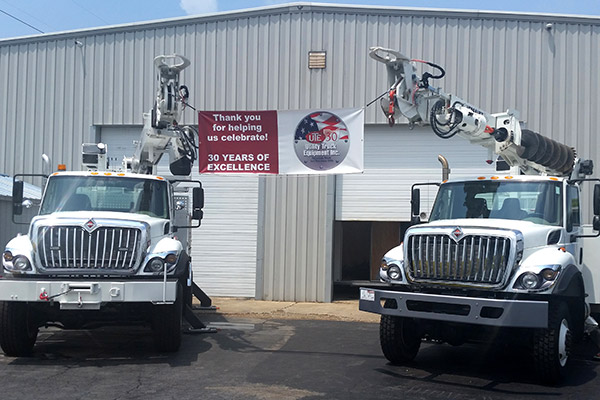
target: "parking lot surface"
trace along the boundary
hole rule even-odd
[[[201,319],[219,330],[211,334],[185,334],[180,352],[173,354],[156,353],[153,349],[150,331],[144,328],[109,327],[83,331],[62,331],[55,328],[42,329],[32,357],[24,358],[0,357],[0,375],[2,379],[2,399],[257,399],[261,400],[330,399],[578,399],[598,398],[600,392],[599,363],[593,361],[591,344],[585,343],[576,349],[570,376],[560,387],[540,386],[533,376],[527,351],[516,348],[496,348],[479,345],[450,346],[446,344],[424,344],[414,363],[404,366],[391,366],[382,355],[379,348],[378,324],[370,322],[337,320],[323,316],[318,318],[296,315],[292,318],[277,318],[281,313],[252,312],[250,317],[241,315],[228,306],[225,312],[201,313]]]

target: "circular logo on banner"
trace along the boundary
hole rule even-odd
[[[349,150],[349,133],[345,124],[341,119],[334,114],[326,111],[319,111],[305,116],[296,127],[294,142],[295,151],[298,158],[302,164],[313,170],[320,171],[329,170],[341,164],[347,155]]]

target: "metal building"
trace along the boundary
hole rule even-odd
[[[142,126],[142,113],[151,109],[155,88],[153,58],[160,54],[180,53],[192,60],[192,66],[182,72],[182,81],[191,89],[190,103],[200,110],[230,110],[299,109],[363,107],[386,89],[385,67],[368,58],[368,47],[376,45],[397,49],[412,57],[433,61],[446,69],[447,77],[433,83],[490,112],[518,109],[527,127],[576,148],[580,157],[600,160],[595,128],[600,121],[600,76],[596,71],[600,62],[600,17],[327,5],[308,3],[297,3],[240,11],[0,40],[0,171],[4,174],[42,171],[42,152],[71,169],[79,169],[81,142],[105,141],[115,163],[130,149]],[[491,173],[493,169],[485,164],[486,152],[458,140],[440,141],[426,126],[410,130],[402,123],[391,130],[375,104],[365,110],[365,174],[340,176],[201,176],[207,197],[203,227],[193,232],[193,265],[196,282],[211,295],[253,297],[270,300],[330,301],[337,288],[374,278],[382,253],[397,243],[409,217],[408,197],[411,182],[440,179],[437,153],[447,156],[454,175]],[[187,109],[183,123],[196,124],[196,114]],[[310,55],[317,55],[321,68],[311,68]]]

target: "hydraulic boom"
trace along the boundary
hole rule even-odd
[[[179,85],[179,76],[181,71],[190,65],[190,61],[185,57],[178,55],[160,55],[153,60],[158,72],[158,88],[152,112],[143,114],[144,126],[133,156],[124,160],[124,168],[135,173],[154,174],[156,166],[164,153],[168,153],[170,161],[170,170],[173,175],[184,176],[190,175],[192,166],[197,156],[197,147],[193,127],[178,125],[180,113],[185,107],[189,94],[188,87]]]
[[[408,119],[409,124],[429,123],[436,136],[446,139],[457,135],[489,149],[490,153],[489,162],[495,152],[511,167],[517,167],[525,174],[567,176],[580,173],[575,149],[550,139],[530,130],[521,129],[517,113],[511,110],[501,113],[491,114],[477,108],[454,95],[445,93],[439,88],[431,86],[429,80],[443,77],[445,73],[443,68],[430,62],[410,59],[397,51],[380,47],[371,47],[370,56],[374,59],[385,64],[387,69],[389,92],[381,100],[381,107],[388,120],[390,126],[394,125],[396,116],[400,114]],[[427,72],[419,77],[414,64],[418,61],[438,70],[437,76]]]

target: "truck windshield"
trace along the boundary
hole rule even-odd
[[[499,181],[468,181],[470,182],[448,183],[441,186],[432,209],[430,221],[461,218],[491,218],[529,221],[542,224],[560,226],[562,225],[562,186],[560,182],[545,181],[541,182]]]
[[[160,218],[168,218],[168,187],[166,181],[120,177],[80,176],[59,176],[49,178],[40,211],[41,215],[64,211],[106,211],[144,214]]]

